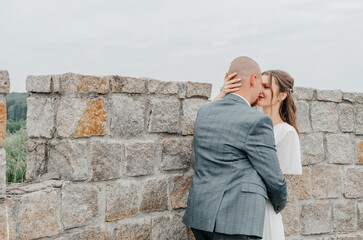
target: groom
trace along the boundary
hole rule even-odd
[[[286,206],[287,192],[285,179],[281,172],[275,148],[272,119],[251,107],[257,101],[261,88],[261,71],[259,65],[253,60],[247,57],[237,57],[231,64],[228,74],[237,73],[236,78],[240,78],[242,85],[238,91],[229,94],[223,99],[205,105],[199,109],[196,120],[194,130],[195,170],[189,194],[187,208],[182,222],[191,228],[197,240],[211,239],[215,240],[222,239],[261,239],[263,232],[266,199],[270,200],[277,214]]]

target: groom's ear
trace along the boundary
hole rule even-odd
[[[250,86],[251,86],[255,87],[257,76],[256,75],[252,75],[249,80],[250,84]]]

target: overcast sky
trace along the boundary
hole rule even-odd
[[[212,96],[216,95],[222,85],[224,75],[233,59],[242,55],[249,56],[258,62],[263,70],[280,69],[287,71],[294,77],[296,86],[363,92],[363,0],[322,0],[318,1],[306,0],[257,0],[253,1],[231,0],[222,1],[212,0],[185,0],[181,1],[147,0],[98,0],[64,0],[60,1],[48,0],[0,0],[0,69],[8,70],[11,78],[11,91],[21,92],[25,90],[26,75],[34,75],[73,72],[92,75],[105,75],[116,74],[125,76],[150,77],[165,81],[191,81],[208,82],[213,84]]]

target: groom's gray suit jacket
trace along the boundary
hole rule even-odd
[[[287,198],[286,182],[280,168],[275,148],[272,120],[267,116],[252,108],[239,96],[229,93],[225,98],[205,105],[199,109],[194,128],[195,171],[189,194],[186,212],[183,218],[183,223],[190,227],[205,231],[229,234],[238,234],[262,237],[263,232],[266,198],[270,200],[276,212],[281,211],[285,206]]]

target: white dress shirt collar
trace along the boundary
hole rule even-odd
[[[231,93],[229,94],[233,94],[241,98],[245,101],[246,101],[246,102],[250,107],[251,105],[250,104],[246,99],[239,95],[234,93]]]

